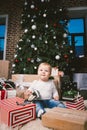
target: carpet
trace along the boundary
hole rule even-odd
[[[10,128],[4,124],[0,124],[0,130],[36,130],[34,129],[39,130],[52,130],[52,129],[45,127],[42,125],[42,121],[40,119],[36,119],[36,120],[31,121],[28,123],[22,126],[23,127]]]

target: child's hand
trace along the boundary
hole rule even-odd
[[[59,98],[60,97],[56,96],[52,98],[54,98],[54,100],[59,100]]]
[[[26,90],[24,93],[24,99],[28,99],[31,94],[32,96],[32,92],[30,90]]]

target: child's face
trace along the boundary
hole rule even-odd
[[[46,81],[49,79],[51,72],[51,70],[49,66],[47,65],[40,65],[38,69],[38,74],[41,80]]]

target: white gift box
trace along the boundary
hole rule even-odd
[[[8,89],[7,92],[7,98],[17,97],[16,96],[16,90],[14,89]]]

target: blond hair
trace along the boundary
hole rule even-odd
[[[50,74],[52,70],[52,68],[50,64],[46,62],[44,62],[40,63],[40,65],[38,66],[38,70],[40,66],[45,65],[43,66],[48,66],[50,70]]]

